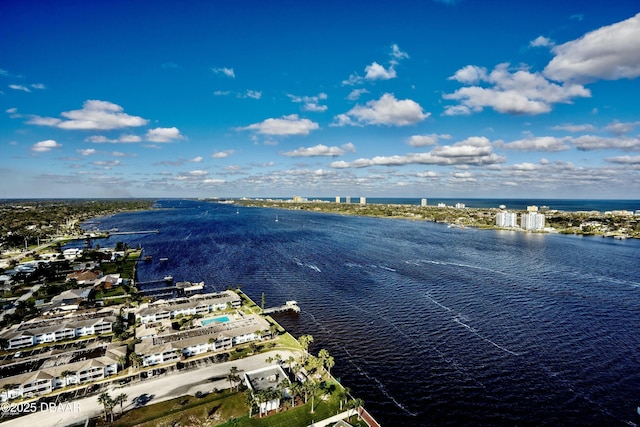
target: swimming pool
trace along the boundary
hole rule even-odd
[[[230,321],[229,317],[227,316],[222,316],[220,317],[210,318],[201,320],[201,322],[202,326],[206,326],[211,323],[225,323]]]

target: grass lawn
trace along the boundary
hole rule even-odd
[[[135,425],[140,427],[171,426],[178,422],[182,425],[204,425],[230,427],[287,427],[308,426],[313,422],[330,417],[339,412],[339,399],[336,391],[325,400],[315,399],[314,414],[310,413],[311,407],[311,398],[307,404],[292,409],[288,408],[279,413],[273,413],[262,418],[254,413],[252,418],[248,417],[245,394],[241,392],[225,392],[217,394],[212,393],[202,398],[187,396],[127,411],[121,418],[115,420],[113,424],[104,422],[101,418],[97,426],[107,426],[125,427]],[[115,407],[115,413],[119,413],[119,406]]]
[[[193,396],[185,396],[175,399],[146,406],[128,411],[120,418],[115,420],[113,424],[101,422],[97,425],[106,425],[124,427],[136,425],[147,427],[162,426],[172,426],[177,420],[182,425],[195,425],[199,424],[188,420],[199,419],[215,425],[221,424],[232,418],[236,418],[249,415],[245,403],[245,394],[224,392],[219,394],[212,393],[202,398],[197,398]],[[119,407],[117,406],[114,411],[118,413]],[[220,420],[217,424],[216,419]]]

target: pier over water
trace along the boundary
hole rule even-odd
[[[300,313],[300,307],[298,306],[296,301],[288,301],[283,305],[281,306],[264,309],[261,314],[269,314],[273,313],[280,312],[292,311],[296,313]]]

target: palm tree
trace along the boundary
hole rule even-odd
[[[311,401],[312,399],[311,408],[311,413],[314,413],[314,405],[315,397],[316,393],[319,388],[319,384],[314,381],[307,381],[305,384],[306,388],[307,386],[308,391],[311,395]]]
[[[285,396],[285,392],[289,391],[290,387],[291,387],[291,383],[288,378],[284,378],[277,386],[276,389],[278,393],[278,397],[282,400],[284,401]]]
[[[238,374],[238,369],[235,365],[230,368],[229,374],[227,376],[227,380],[228,380],[230,384],[230,388],[233,389],[236,381],[239,385],[240,377]]]
[[[128,359],[127,359],[126,355],[122,355],[118,357],[118,365],[122,368],[120,369],[125,369],[127,364]]]
[[[123,411],[123,403],[127,401],[128,395],[125,393],[121,393],[114,399],[114,403],[118,404],[119,402],[121,409],[121,415]]]
[[[358,414],[358,420],[362,419],[361,418],[361,413],[359,409],[361,407],[364,405],[364,401],[362,399],[358,398],[353,400],[354,410],[355,408]]]
[[[277,334],[278,329],[277,325],[273,324],[271,324],[269,328],[269,331],[272,339],[273,338],[278,335]]]
[[[266,394],[266,390],[259,390],[254,393],[254,395],[256,400],[257,406],[258,404],[259,410],[260,418],[262,418],[263,412],[263,403],[268,401],[267,395]]]
[[[304,360],[305,362],[308,355],[308,351],[310,343],[313,342],[313,337],[310,335],[301,335],[298,340],[304,352]]]
[[[291,375],[292,371],[292,366],[295,361],[295,357],[294,359],[293,355],[290,355],[287,360],[288,365],[290,373]]]
[[[63,380],[65,386],[68,385],[67,378],[73,376],[75,373],[69,370],[64,370],[60,375]]]
[[[104,409],[105,422],[107,419],[107,410],[111,408],[112,400],[112,399],[108,392],[104,392],[98,396],[97,401],[98,403],[103,405]]]
[[[335,367],[335,361],[333,356],[329,356],[325,362],[325,366],[329,375],[330,377],[331,375],[331,369],[334,365]]]
[[[143,361],[142,359],[137,353],[133,352],[129,355],[129,360],[132,365],[136,368],[140,367]]]
[[[9,390],[13,389],[19,386],[19,384],[11,383],[7,383],[2,386],[1,390],[6,393],[7,400],[9,400]]]
[[[329,353],[328,350],[324,349],[320,349],[318,353],[318,357],[321,361],[324,366],[324,364],[325,360],[329,357]]]
[[[340,407],[340,411],[344,410],[343,409],[343,403],[346,403],[348,399],[350,392],[350,388],[348,387],[343,387],[339,393]]]
[[[248,407],[249,405],[249,418],[251,418],[253,413],[253,407],[256,405],[257,401],[251,389],[247,389],[246,392],[246,403]]]

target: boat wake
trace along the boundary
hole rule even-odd
[[[420,259],[415,260],[411,260],[404,262],[411,265],[420,266],[426,264],[438,265],[458,267],[477,270],[490,272],[491,273],[503,275],[507,276],[508,274],[502,271],[492,269],[484,267],[466,264],[441,261]]]
[[[470,326],[463,322],[469,320],[460,314],[459,314],[452,319],[452,320],[465,328],[483,340],[489,343],[499,349],[509,354],[516,356],[520,356],[525,353],[518,353],[510,350],[496,343],[490,339],[482,335],[474,328]]]
[[[351,365],[361,374],[369,380],[376,384],[378,388],[382,393],[386,397],[392,402],[399,408],[403,411],[409,415],[414,417],[419,414],[410,410],[404,405],[392,396],[388,391],[381,381],[376,378],[372,376],[365,370],[360,367],[354,360],[354,357],[347,349],[343,347],[345,353],[349,356],[348,360]],[[365,361],[363,362],[366,364],[368,363]]]
[[[381,381],[376,378],[371,376],[367,371],[363,369],[355,362],[355,358],[346,347],[342,344],[341,348],[348,356],[348,362],[360,373],[368,379],[376,384],[378,388],[383,394],[386,397],[395,404],[395,405],[406,413],[412,416],[417,416],[418,414],[411,411],[391,395]],[[328,330],[323,324],[318,321],[312,313],[306,312],[320,328],[330,335],[332,334],[332,331]],[[369,364],[364,360],[362,361],[366,364]]]
[[[321,269],[315,265],[314,264],[306,263],[302,262],[301,260],[297,258],[293,258],[293,261],[300,267],[305,267],[315,271],[319,273],[321,272]]]
[[[453,311],[452,309],[442,304],[433,298],[429,292],[428,291],[425,295],[430,301],[443,309],[447,311]]]
[[[474,384],[480,388],[486,388],[483,383],[468,373],[465,368],[453,359],[444,354],[441,350],[431,343],[426,341],[423,335],[411,337],[401,329],[392,321],[387,317],[383,316],[379,318],[383,320],[405,338],[410,341],[416,341],[423,342],[431,347],[432,351],[443,361],[463,378],[464,380]],[[355,309],[371,315],[374,314],[354,304],[345,303]],[[323,327],[323,329],[327,329]]]

